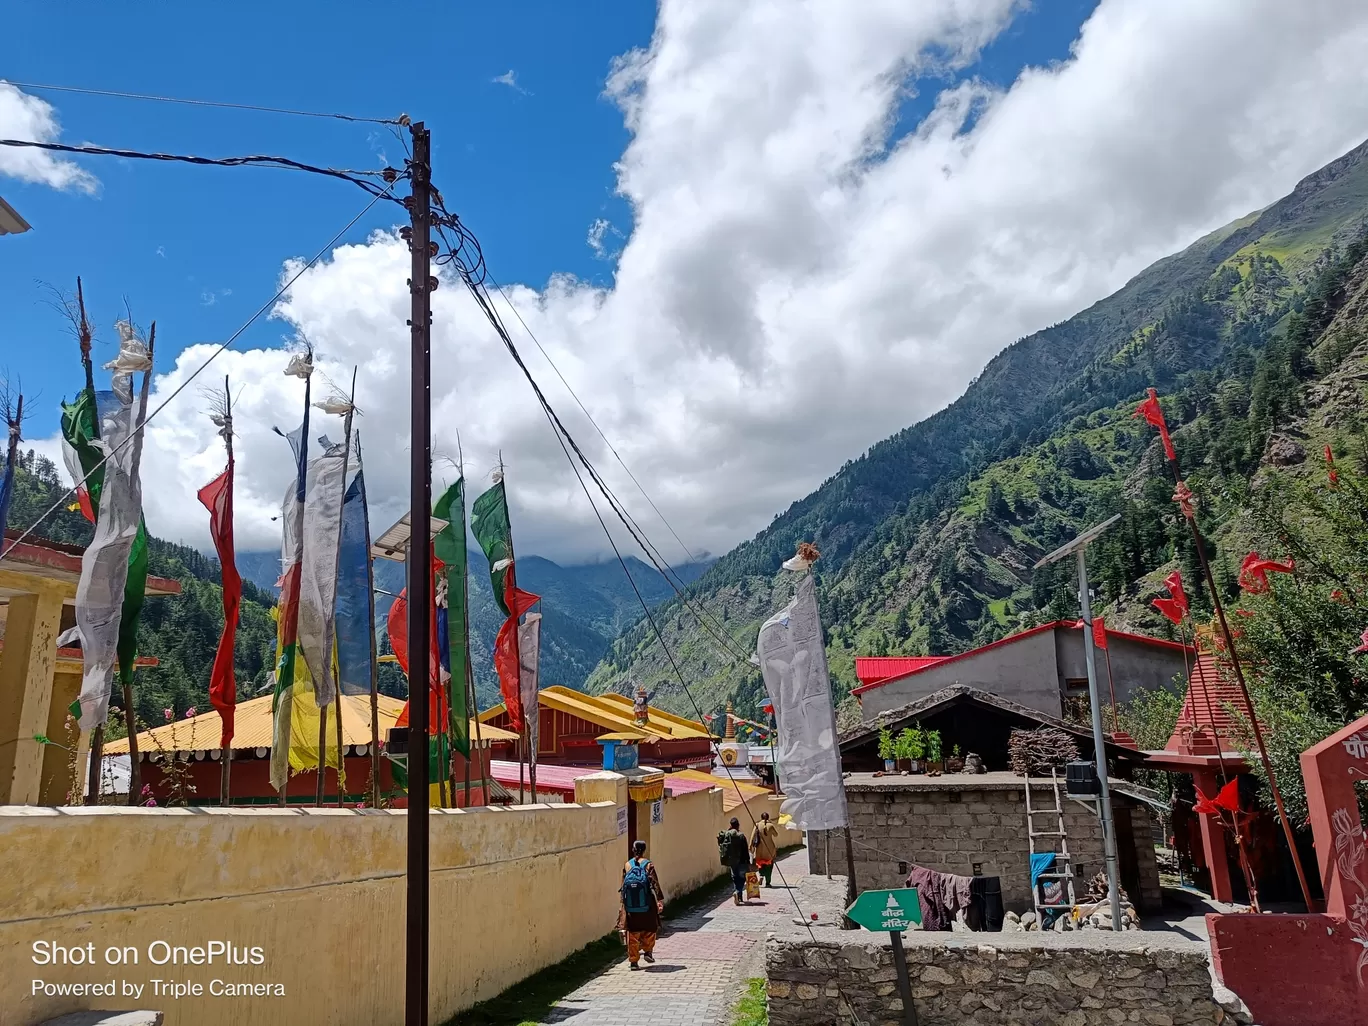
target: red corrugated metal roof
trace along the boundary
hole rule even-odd
[[[574,795],[574,780],[601,771],[595,767],[577,767],[543,764],[537,765],[537,790],[542,791],[549,791],[561,794],[572,800]],[[519,783],[519,763],[500,760],[491,760],[491,776],[506,787],[516,788]],[[528,786],[527,772],[524,766],[522,776],[524,787]]]
[[[855,661],[855,673],[861,684],[870,685],[890,678],[907,674],[944,660],[946,656],[916,656],[912,657],[857,657]]]
[[[1080,629],[1078,621],[1054,621],[1016,633],[966,652],[950,656],[934,657],[920,666],[871,683],[863,683],[850,692],[857,695],[874,688],[883,686],[893,680],[900,679],[925,671],[931,667],[964,659],[998,647],[1018,642],[1032,636],[1059,628]],[[1191,648],[1178,642],[1107,628],[1108,638],[1121,638],[1140,643],[1182,651]],[[857,657],[857,666],[862,657]]]
[[[1214,728],[1225,750],[1233,751],[1241,735],[1239,724],[1244,707],[1244,699],[1237,682],[1225,672],[1214,654],[1202,653],[1198,657],[1190,675],[1188,690],[1178,720],[1166,747],[1168,751],[1185,752],[1193,748],[1192,733],[1197,728]]]

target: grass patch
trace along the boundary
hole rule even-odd
[[[564,960],[533,975],[501,994],[458,1014],[447,1022],[446,1026],[532,1026],[546,1019],[554,1003],[600,974],[615,963],[625,958],[625,950],[618,934],[614,932],[586,946]]]
[[[734,1009],[733,1018],[733,1026],[768,1026],[768,1016],[765,979],[760,978],[748,980],[747,990]]]

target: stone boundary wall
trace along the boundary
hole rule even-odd
[[[167,1026],[299,1026],[400,1026],[404,1016],[406,810],[91,807],[53,808],[0,806],[0,1026],[31,1026],[65,1013],[94,1009],[161,1009]],[[613,804],[495,808],[430,812],[430,1004],[432,1023],[441,1023],[612,931],[616,920],[624,838],[619,837]],[[92,948],[94,964],[34,964],[34,942]],[[115,983],[115,995],[34,992],[33,980],[59,985]],[[200,987],[202,992],[160,997],[152,991],[155,978]],[[258,996],[222,993],[223,985],[281,988]],[[212,965],[203,961],[211,944],[230,945],[240,959],[220,953]],[[155,964],[175,947],[192,960]],[[124,959],[128,950],[136,962],[109,963],[107,950]],[[120,988],[123,982],[144,986],[140,997]]]
[[[1031,909],[1025,794],[1026,780],[1005,774],[874,778],[846,781],[857,877],[860,890],[905,887],[906,873],[899,870],[899,861],[947,873],[972,877],[976,865],[984,876],[999,876],[1005,907],[1018,913]],[[1123,854],[1123,887],[1142,914],[1157,910],[1162,900],[1153,842],[1153,817],[1147,805],[1117,797],[1112,803],[1118,819],[1118,846],[1129,844],[1130,854]],[[1101,822],[1081,805],[1065,800],[1064,817],[1075,871],[1082,870],[1074,885],[1080,901],[1089,880],[1105,868]],[[844,831],[834,831],[829,839],[820,831],[808,835],[810,871],[825,875],[828,845],[834,873],[845,873]],[[1035,808],[1054,808],[1054,791],[1048,782],[1031,780],[1031,799]],[[1054,828],[1052,817],[1037,816],[1038,829]],[[1058,839],[1045,837],[1040,844],[1045,848]]]
[[[1151,1026],[1188,1026],[1250,1020],[1227,1011],[1214,996],[1207,945],[1174,936],[1087,933],[1042,936],[977,934],[965,941],[944,934],[905,933],[904,937],[918,1026],[960,1026],[985,1023],[1004,1026],[1108,1026],[1132,1022]],[[766,958],[770,1026],[827,1026],[862,1023],[872,1026],[902,1026],[902,1008],[888,935],[818,930],[816,943],[796,926],[768,939]],[[1224,991],[1227,1006],[1236,1009],[1239,1003]]]

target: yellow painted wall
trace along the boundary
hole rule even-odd
[[[0,967],[0,1026],[27,1026],[67,1012],[93,1008],[165,1010],[167,1026],[292,1025],[379,1026],[403,1023],[405,812],[377,810],[261,810],[0,807]],[[611,931],[616,920],[620,866],[616,811],[610,804],[434,811],[431,815],[431,1019],[437,1024]],[[148,947],[158,940],[189,948],[215,941],[264,950],[261,966],[150,965]],[[144,983],[142,997],[32,997],[34,979],[57,983]],[[31,944],[38,940],[95,947],[96,966],[34,966]],[[283,983],[284,997],[214,997],[206,991],[215,978],[232,983]],[[175,999],[152,995],[151,979],[197,982],[207,993]],[[137,948],[139,965],[105,965],[104,950],[113,945]]]
[[[649,855],[655,865],[667,899],[679,897],[721,875],[724,871],[719,862],[716,842],[717,824],[722,808],[722,795],[718,789],[693,792],[663,799],[662,823],[652,825]]]

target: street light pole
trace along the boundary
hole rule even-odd
[[[1104,834],[1105,867],[1109,891],[1109,900],[1113,931],[1122,931],[1117,849],[1108,775],[1097,671],[1086,563],[1086,546],[1121,518],[1118,514],[1079,535],[1035,564],[1035,570],[1073,554],[1076,558],[1094,746],[1095,763],[1100,784],[1099,812]]]

